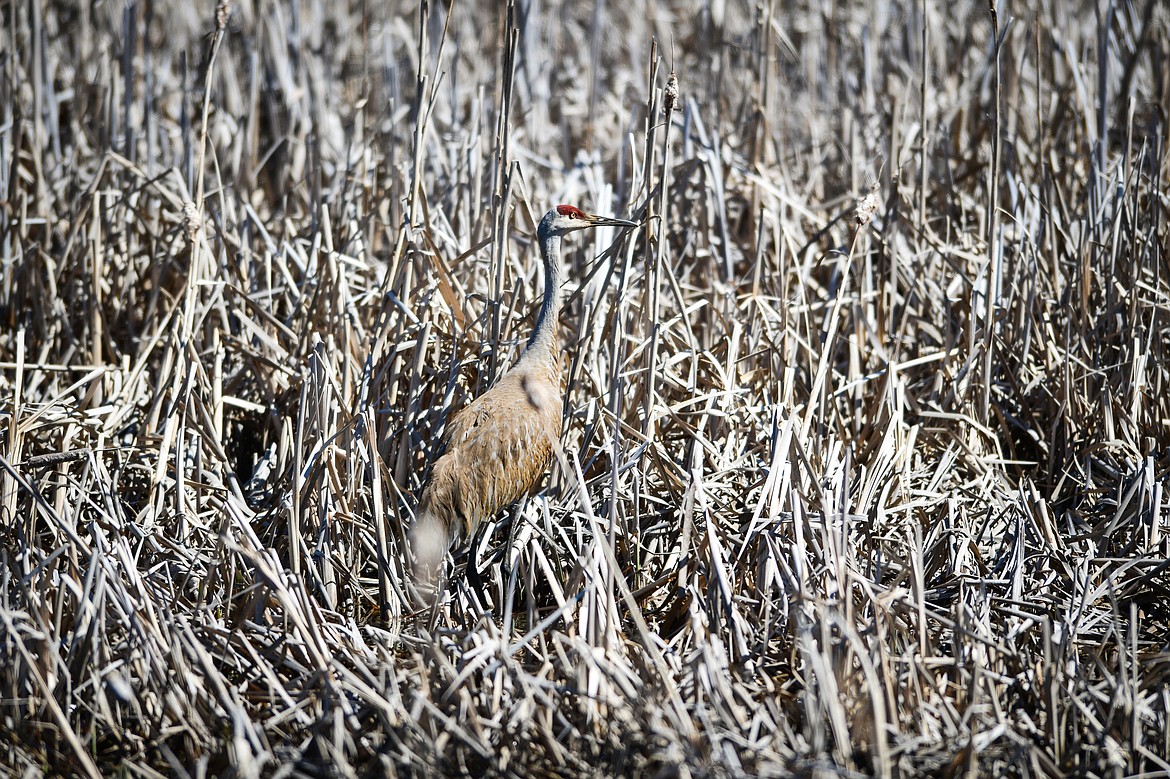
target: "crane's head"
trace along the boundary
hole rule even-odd
[[[546,213],[539,226],[538,232],[541,237],[556,235],[562,235],[575,231],[588,228],[603,226],[636,227],[637,223],[625,220],[599,216],[587,213],[573,206],[563,204],[554,207]]]

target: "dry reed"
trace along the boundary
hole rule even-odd
[[[229,775],[1170,775],[1170,280],[1165,106],[1170,105],[1170,18],[1158,1],[1064,4],[727,2],[567,3],[69,3],[0,3],[0,770],[14,774]],[[416,609],[405,573],[404,532],[445,420],[515,358],[543,289],[532,234],[542,211],[558,201],[644,221],[629,236],[601,230],[574,243],[572,294],[561,332],[568,354],[564,448],[541,496],[510,513],[458,560],[451,599],[433,614]]]

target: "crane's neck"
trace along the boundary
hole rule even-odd
[[[559,347],[557,341],[557,330],[559,315],[562,303],[562,286],[563,274],[561,260],[561,235],[541,230],[538,235],[544,264],[545,280],[545,291],[542,304],[533,333],[520,359],[531,357],[559,357]]]

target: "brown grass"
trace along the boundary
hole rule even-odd
[[[1159,0],[1096,4],[844,3],[709,2],[457,4],[257,3],[218,8],[180,3],[50,3],[0,3],[0,773],[137,776],[284,775],[1170,775],[1170,245],[1166,110],[1170,102],[1170,18]],[[509,514],[458,559],[450,598],[434,615],[407,596],[403,535],[448,413],[491,384],[521,347],[543,288],[532,233],[543,210],[560,201],[645,222],[625,237],[603,230],[572,243],[572,299],[562,321],[569,366],[563,450],[540,498]]]

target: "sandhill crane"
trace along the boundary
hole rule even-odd
[[[448,422],[443,441],[443,453],[434,464],[428,483],[424,486],[411,538],[419,580],[432,580],[450,544],[474,536],[480,524],[528,493],[548,468],[560,432],[563,404],[560,350],[556,334],[562,299],[561,240],[570,232],[600,226],[636,227],[635,222],[591,215],[571,205],[558,205],[544,214],[537,233],[544,266],[545,292],[535,328],[517,363],[492,388],[454,415]]]

